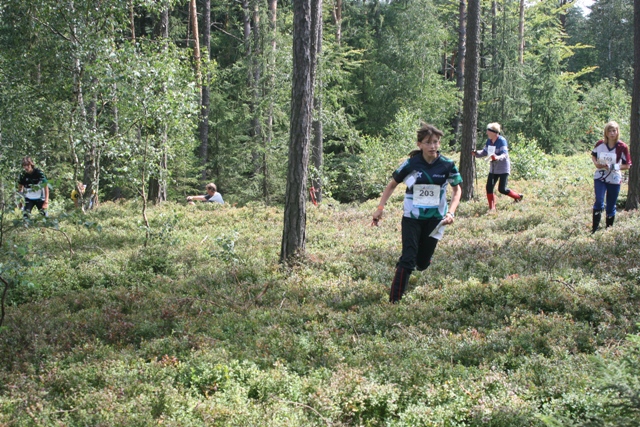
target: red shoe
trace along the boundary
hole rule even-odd
[[[510,197],[513,198],[515,202],[519,202],[523,200],[523,194],[519,194],[514,192],[513,190],[508,190],[510,191],[506,194]]]

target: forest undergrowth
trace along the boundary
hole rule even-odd
[[[85,216],[63,214],[73,209],[60,200],[51,204],[55,228],[36,220],[29,226],[4,226],[0,274],[9,284],[0,336],[0,426],[638,426],[640,417],[640,341],[638,333],[640,293],[640,214],[620,209],[614,227],[591,234],[592,168],[588,153],[571,157],[553,157],[536,180],[510,180],[511,188],[526,195],[521,204],[499,195],[496,215],[487,215],[484,163],[480,163],[475,200],[462,203],[439,245],[430,269],[412,276],[408,292],[399,305],[388,304],[388,290],[400,248],[401,190],[389,202],[379,227],[369,226],[377,200],[347,206],[328,199],[317,207],[308,204],[306,257],[287,269],[278,264],[283,209],[251,203],[242,207],[166,203],[149,209],[150,235],[147,241],[139,202],[105,203]],[[17,212],[5,215],[4,224],[19,217]],[[627,195],[623,184],[621,204]]]

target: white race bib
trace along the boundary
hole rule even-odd
[[[489,145],[488,147],[487,145],[487,153],[488,157],[490,157],[495,154],[496,150],[496,146]]]
[[[615,152],[598,152],[598,159],[599,163],[603,163],[608,165],[615,164],[616,162],[616,156]]]
[[[440,202],[440,185],[430,184],[415,184],[413,187],[413,206],[420,208],[434,208],[439,206]]]

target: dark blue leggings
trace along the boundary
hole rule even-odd
[[[496,181],[500,180],[499,181],[498,191],[502,194],[507,195],[510,191],[508,188],[508,180],[509,174],[507,173],[501,174],[497,174],[489,173],[486,186],[486,194],[493,194]]]
[[[597,179],[594,180],[595,200],[593,208],[594,211],[602,211],[605,207],[605,194],[606,196],[606,213],[607,217],[612,217],[616,215],[616,204],[620,190],[620,184],[607,183]]]

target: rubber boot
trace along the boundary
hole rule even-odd
[[[488,193],[487,196],[487,198],[489,206],[489,211],[491,212],[495,211],[495,195],[492,193]]]
[[[396,271],[391,287],[389,300],[392,303],[399,302],[407,287],[412,270],[407,269],[402,267],[397,267]]]
[[[592,234],[596,232],[598,230],[601,218],[602,210],[593,210],[592,230]]]
[[[615,219],[615,215],[610,217],[608,215],[606,218],[606,228],[613,226]]]
[[[508,194],[507,195],[512,198],[517,202],[519,202],[523,199],[523,195],[521,194],[516,193],[512,190],[509,190]]]

